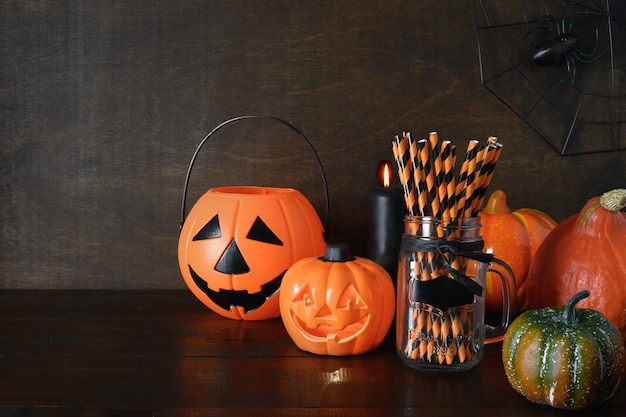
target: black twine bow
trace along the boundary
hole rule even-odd
[[[495,257],[491,254],[481,252],[485,242],[481,239],[468,242],[464,242],[452,240],[443,240],[421,239],[406,235],[402,235],[401,248],[404,251],[421,252],[436,252],[441,255],[440,260],[454,278],[467,289],[478,296],[482,296],[483,291],[483,287],[475,281],[459,271],[453,268],[452,265],[457,256],[471,259],[483,263],[491,263]]]

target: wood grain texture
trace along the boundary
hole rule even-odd
[[[183,288],[176,258],[180,202],[185,173],[193,151],[204,135],[224,120],[243,114],[265,114],[279,117],[297,126],[313,143],[327,172],[331,204],[331,239],[349,242],[355,254],[365,255],[367,193],[376,185],[374,175],[379,159],[392,159],[390,144],[392,136],[407,129],[419,137],[435,130],[461,147],[470,139],[496,135],[505,146],[490,189],[506,189],[511,206],[540,208],[559,221],[579,210],[588,198],[625,185],[626,152],[569,157],[560,157],[480,85],[473,2],[333,1],[308,2],[188,1],[92,1],[61,3],[44,0],[34,2],[3,1],[0,7],[0,89],[0,288]],[[199,158],[190,189],[191,204],[210,186],[247,183],[296,187],[305,193],[323,217],[323,201],[318,169],[301,143],[276,126],[246,125],[223,131]]]
[[[289,337],[280,319],[248,322],[222,318],[201,305],[188,291],[88,291],[78,290],[56,291],[2,290],[0,294],[0,377],[0,414],[4,416],[266,416],[402,416],[424,414],[435,416],[560,416],[559,410],[535,406],[513,390],[506,380],[500,356],[501,343],[488,345],[483,361],[473,370],[453,375],[417,372],[404,365],[396,354],[393,343],[394,330],[378,349],[363,355],[343,357],[317,356],[299,350]],[[594,411],[607,416],[622,416],[626,405],[623,383],[612,400]]]

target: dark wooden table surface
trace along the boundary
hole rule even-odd
[[[345,357],[316,356],[299,350],[291,341],[279,319],[257,322],[247,322],[224,319],[208,310],[187,291],[35,291],[9,290],[0,293],[0,416],[264,416],[474,416],[534,416],[589,415],[534,405],[515,392],[507,382],[500,357],[501,344],[488,345],[484,359],[475,369],[461,374],[445,375],[417,372],[403,365],[395,353],[391,336],[377,350],[361,356]],[[613,399],[593,411],[593,415],[626,416],[626,390],[623,382]]]

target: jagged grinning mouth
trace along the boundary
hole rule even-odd
[[[208,296],[211,301],[224,310],[230,311],[232,306],[242,307],[247,314],[259,308],[270,298],[278,293],[285,271],[272,280],[262,285],[261,291],[254,293],[250,293],[246,290],[234,290],[220,289],[217,291],[210,289],[207,282],[203,279],[189,265],[189,269],[194,282],[199,289]]]
[[[357,337],[368,327],[371,315],[369,313],[364,317],[356,322],[349,324],[342,329],[338,330],[327,324],[323,324],[313,329],[308,327],[305,322],[297,317],[293,310],[290,310],[290,316],[291,320],[294,325],[304,337],[313,342],[324,342],[329,340],[333,340],[338,344],[344,344],[353,340]]]

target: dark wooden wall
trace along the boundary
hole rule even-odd
[[[490,189],[504,188],[513,207],[537,207],[560,221],[581,208],[586,199],[626,184],[626,152],[560,157],[531,130],[480,85],[473,2],[449,0],[419,2],[379,0],[315,1],[117,1],[107,0],[71,2],[7,0],[0,3],[0,139],[1,143],[0,216],[0,288],[184,288],[176,257],[182,191],[186,169],[194,149],[205,134],[221,122],[237,115],[260,114],[277,116],[300,128],[314,145],[326,170],[330,191],[331,237],[351,243],[356,254],[364,254],[367,194],[375,184],[374,174],[378,160],[391,158],[390,142],[394,134],[408,130],[421,137],[434,130],[463,148],[469,139],[496,135],[505,146]],[[243,183],[298,187],[324,215],[320,175],[307,148],[290,132],[270,122],[221,130],[198,160],[190,189],[190,205],[208,187]]]

